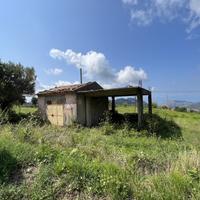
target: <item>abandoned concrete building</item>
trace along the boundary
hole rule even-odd
[[[98,124],[99,120],[103,117],[104,113],[109,110],[109,102],[108,97],[112,97],[112,111],[115,112],[115,97],[124,96],[137,96],[138,125],[140,127],[142,123],[143,117],[143,96],[146,95],[148,96],[148,111],[151,115],[152,111],[152,102],[151,91],[145,89],[140,87],[128,87],[124,88],[104,89],[96,82],[87,82],[89,83],[71,85],[56,87],[52,89],[43,91],[38,93],[38,103],[39,109],[44,120],[48,120],[51,124],[62,126],[71,124],[75,122],[79,123],[85,126],[92,126]]]

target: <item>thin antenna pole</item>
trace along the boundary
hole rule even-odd
[[[82,68],[80,68],[80,84],[82,84]]]
[[[140,87],[142,87],[142,80],[139,80],[138,85]]]

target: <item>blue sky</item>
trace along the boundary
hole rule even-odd
[[[16,1],[10,0],[0,0],[0,5],[1,9],[0,16],[0,58],[4,61],[8,61],[19,62],[26,66],[33,66],[37,74],[37,90],[63,84],[79,82],[79,67],[82,66],[84,73],[84,81],[98,80],[104,87],[117,87],[137,84],[139,79],[142,79],[145,87],[153,87],[155,91],[154,96],[154,101],[164,102],[168,99],[179,99],[193,101],[200,101],[200,0],[148,0],[144,1],[138,0],[64,0],[20,0]]]

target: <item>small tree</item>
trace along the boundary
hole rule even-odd
[[[32,97],[31,101],[32,103],[32,105],[36,106],[38,102],[38,98],[36,97]]]
[[[12,105],[16,104],[20,104],[24,102],[24,95],[29,94],[34,94],[35,90],[35,82],[36,78],[34,68],[25,67],[20,64],[15,64],[11,62],[6,63],[1,61],[0,62],[0,108],[3,110],[8,109],[13,106]]]

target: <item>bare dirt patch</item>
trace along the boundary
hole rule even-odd
[[[26,168],[20,168],[20,167],[15,169],[12,173],[10,177],[10,182],[18,185],[24,183],[29,184],[27,185],[31,185],[34,182],[35,178],[39,171],[39,167],[37,166],[29,166]]]

